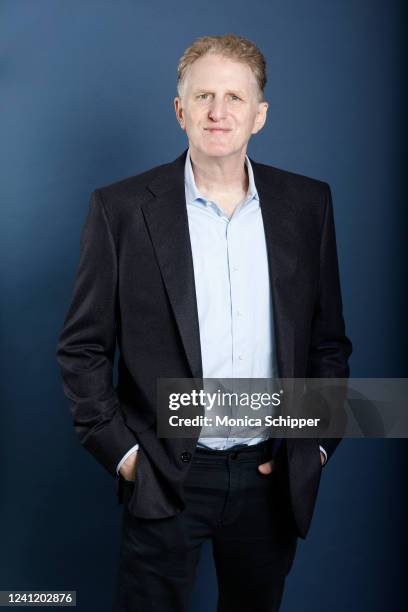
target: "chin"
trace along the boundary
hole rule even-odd
[[[210,157],[225,157],[236,153],[236,149],[230,146],[226,146],[221,144],[219,144],[210,146],[206,146],[201,148],[202,153]]]

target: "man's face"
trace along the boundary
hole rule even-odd
[[[181,127],[186,131],[191,149],[207,157],[218,158],[231,156],[245,153],[247,144],[251,136],[259,131],[265,123],[268,103],[259,101],[257,83],[250,67],[246,64],[232,60],[220,55],[208,54],[195,61],[188,69],[183,88],[181,99],[177,96],[174,100],[176,115]]]

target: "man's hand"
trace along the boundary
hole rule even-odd
[[[274,469],[274,462],[275,461],[271,460],[258,466],[258,469],[262,474],[267,475],[271,473]],[[326,460],[324,453],[320,451],[320,457],[322,466],[325,464]]]
[[[267,475],[271,473],[274,469],[274,462],[275,461],[271,460],[258,466],[258,469],[262,474]]]
[[[137,450],[130,454],[129,456],[124,462],[120,468],[120,473],[125,480],[130,481],[135,481],[136,473],[136,468],[138,452]]]

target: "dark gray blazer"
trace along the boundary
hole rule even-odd
[[[140,443],[136,483],[129,504],[130,511],[137,517],[156,518],[172,516],[183,509],[183,484],[197,439],[163,439],[156,436],[156,378],[202,378],[200,342],[193,267],[184,190],[185,151],[176,161],[94,191],[81,237],[80,260],[72,299],[59,340],[57,354],[62,373],[64,391],[71,404],[75,428],[83,445],[115,476],[117,463],[133,444]],[[345,337],[330,189],[325,183],[257,163],[251,159],[266,235],[274,312],[278,369],[281,377],[347,378],[351,342]],[[300,536],[305,538],[311,520],[321,474],[319,444],[323,445],[330,457],[339,440],[293,439],[284,442],[286,486],[296,527]],[[113,388],[112,373],[116,343],[119,347],[118,384]]]

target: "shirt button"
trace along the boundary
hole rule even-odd
[[[233,267],[233,271],[238,271],[239,269],[239,267],[235,265]]]
[[[243,315],[242,311],[238,310],[237,309],[237,313],[236,311],[237,316],[243,316]]]
[[[244,358],[243,355],[240,354],[238,357],[238,358],[241,362]]]
[[[180,457],[182,462],[185,463],[191,462],[190,461],[192,457],[192,455],[190,452],[184,451],[181,455]]]

